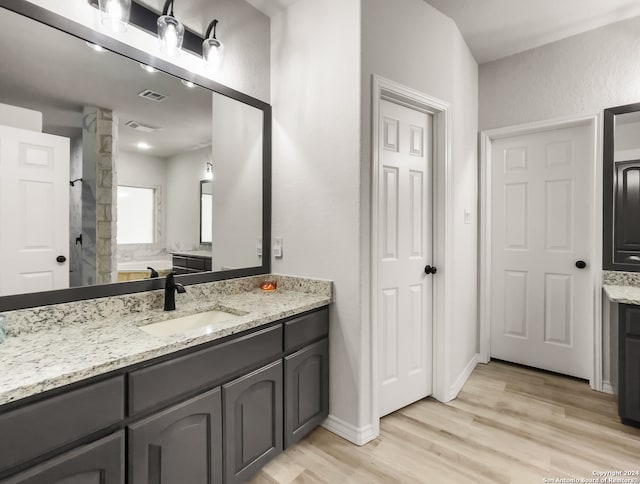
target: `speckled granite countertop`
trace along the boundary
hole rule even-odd
[[[603,288],[609,299],[613,302],[636,305],[640,305],[640,287],[612,285],[604,285]]]
[[[304,283],[285,284],[274,293],[266,293],[257,289],[247,289],[234,293],[207,294],[206,302],[188,302],[177,297],[178,310],[170,313],[155,309],[85,321],[70,317],[68,324],[53,323],[50,327],[40,327],[37,331],[16,333],[0,345],[0,405],[160,356],[221,338],[290,316],[327,305],[332,302],[331,282],[297,279]],[[164,337],[156,337],[143,332],[138,326],[219,308],[242,316],[210,327],[206,335],[201,328]],[[316,286],[306,293],[304,281],[310,281]]]

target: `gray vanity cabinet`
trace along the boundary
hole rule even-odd
[[[217,484],[222,482],[222,423],[221,390],[216,388],[136,423],[129,427],[129,484],[167,484],[178,483],[201,484]]]
[[[82,446],[36,466],[25,472],[4,480],[0,484],[125,484],[124,432],[120,431],[110,436],[87,445]]]
[[[640,307],[631,305],[620,304],[619,311],[618,343],[618,395],[619,415],[624,423],[640,426]]]
[[[311,345],[285,358],[285,448],[289,447],[300,440],[309,433],[328,416],[329,404],[329,360],[328,340],[326,338],[316,343]]]
[[[223,386],[223,396],[225,413],[224,424],[225,472],[225,483],[230,484],[242,483],[261,468],[267,462],[283,450],[283,370],[282,359],[233,381]]]

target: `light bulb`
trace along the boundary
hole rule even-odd
[[[184,26],[172,16],[168,15],[164,15],[158,19],[158,35],[160,43],[160,49],[162,53],[170,57],[176,56],[180,51],[182,45],[184,34]]]
[[[126,30],[130,14],[131,0],[99,0],[99,7],[101,14],[102,24],[110,30],[114,32],[122,33]]]

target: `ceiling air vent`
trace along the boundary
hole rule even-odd
[[[147,133],[151,133],[156,131],[160,129],[160,128],[147,125],[144,124],[134,120],[133,120],[126,122],[125,125],[133,129]]]
[[[149,89],[146,89],[138,94],[138,96],[139,96],[146,99],[157,102],[161,102],[165,100],[167,96]]]

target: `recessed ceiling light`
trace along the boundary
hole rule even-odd
[[[138,142],[136,145],[139,149],[146,150],[150,149],[151,147],[148,143],[144,142]]]
[[[193,82],[185,80],[181,80],[182,84],[189,88],[194,88],[196,86]]]
[[[140,62],[140,67],[144,70],[149,73],[156,73],[157,71],[157,69],[156,69],[151,66],[141,63]]]
[[[87,42],[85,42],[88,47],[97,52],[103,52],[105,49],[101,46],[97,44],[86,41]]]

